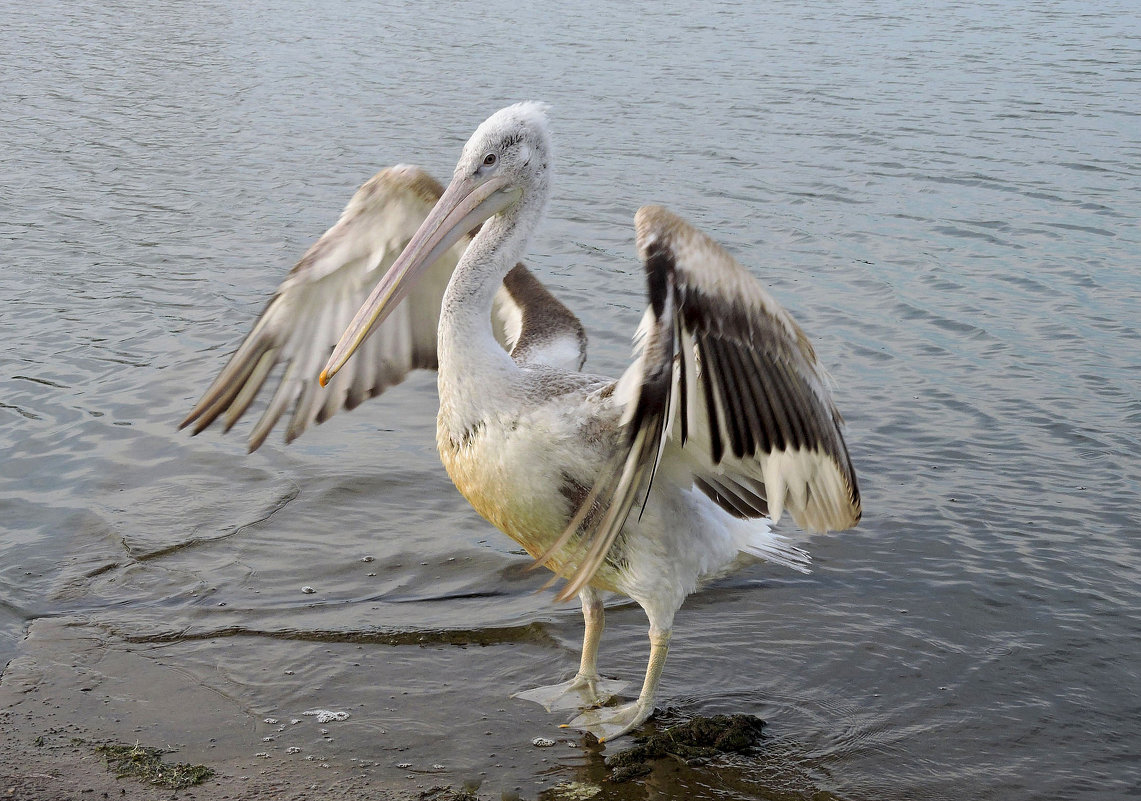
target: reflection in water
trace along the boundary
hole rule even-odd
[[[136,9],[29,6],[0,26],[0,59],[13,87],[2,96],[0,236],[5,244],[0,325],[12,363],[0,378],[0,520],[0,659],[22,658],[4,677],[31,676],[75,721],[109,727],[108,704],[175,699],[166,676],[191,677],[192,710],[231,704],[254,720],[283,719],[286,733],[190,715],[173,738],[192,761],[196,730],[237,754],[267,751],[283,769],[320,754],[341,777],[367,762],[378,776],[402,783],[401,763],[445,765],[439,783],[483,776],[485,790],[520,787],[528,798],[561,781],[600,779],[602,761],[581,743],[540,750],[529,743],[562,721],[507,697],[516,690],[561,678],[578,646],[578,609],[552,606],[512,544],[474,516],[450,486],[433,449],[435,386],[426,375],[284,447],[272,440],[250,458],[239,440],[180,437],[173,428],[303,247],[330,224],[351,190],[381,165],[412,159],[444,178],[471,126],[507,102],[527,97],[550,101],[562,168],[532,264],[593,333],[590,369],[615,375],[626,361],[644,286],[631,250],[633,209],[663,199],[722,241],[800,318],[834,375],[865,500],[865,520],[855,532],[811,540],[815,572],[806,578],[761,565],[694,597],[681,611],[661,699],[685,715],[748,712],[768,721],[763,749],[723,770],[662,764],[631,797],[759,797],[824,791],[843,798],[1100,798],[1136,793],[1140,711],[1134,694],[1139,595],[1138,510],[1138,244],[1137,17],[1125,3],[949,4],[933,12],[906,4],[722,4],[691,12],[650,6],[480,9],[479,36],[471,37],[467,7],[385,9],[348,2],[320,13],[162,4]],[[644,625],[635,607],[610,609],[602,672],[628,676],[644,669]],[[542,637],[481,644],[355,642],[350,634],[509,631],[536,624]],[[350,711],[326,736],[302,712],[316,707]],[[346,636],[330,643],[256,635],[308,631]],[[72,665],[91,647],[86,681],[81,687]],[[131,725],[162,727],[135,703]]]

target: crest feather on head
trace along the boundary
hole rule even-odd
[[[524,127],[532,130],[545,140],[549,140],[549,131],[547,115],[549,104],[535,101],[525,101],[503,108],[492,115],[479,126],[471,138],[471,142],[492,135],[506,128]]]

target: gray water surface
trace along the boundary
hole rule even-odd
[[[536,751],[529,742],[564,721],[508,696],[573,672],[582,623],[577,608],[555,606],[515,545],[475,515],[450,484],[434,451],[435,382],[426,374],[284,446],[278,436],[245,457],[244,434],[187,436],[175,427],[245,332],[279,279],[367,177],[384,165],[413,161],[446,178],[471,130],[496,108],[523,98],[550,102],[557,164],[555,195],[528,261],[591,332],[591,371],[619,374],[645,297],[631,226],[638,205],[663,202],[725,244],[798,317],[831,372],[865,499],[858,529],[807,540],[816,568],[809,577],[759,564],[690,599],[680,614],[659,701],[684,715],[747,711],[768,720],[766,747],[725,767],[631,790],[647,797],[751,798],[777,792],[859,799],[1113,799],[1141,793],[1141,467],[1141,24],[1135,3],[646,3],[381,5],[350,0],[331,7],[255,3],[44,3],[0,10],[0,242],[0,333],[7,345],[0,395],[0,664],[21,655],[39,625],[63,618],[111,646],[137,649],[262,718],[292,720],[315,708],[348,709],[352,717],[322,736],[308,718],[262,747],[273,761],[321,754],[337,772],[364,762],[397,778],[422,767],[452,782],[471,775],[527,793],[598,771],[598,756],[583,747]],[[615,599],[602,648],[603,672],[639,679],[648,647],[641,610]],[[124,693],[146,702],[148,685],[125,683]]]

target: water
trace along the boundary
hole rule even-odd
[[[167,737],[194,756],[205,710],[164,719],[158,686],[172,673],[250,719],[242,732],[214,731],[242,757],[287,766],[317,754],[335,776],[366,769],[391,782],[457,782],[469,776],[532,796],[557,782],[603,775],[596,749],[530,746],[562,721],[507,696],[573,670],[581,623],[576,609],[552,606],[514,545],[478,518],[451,487],[434,452],[434,382],[425,375],[283,447],[277,436],[247,458],[243,435],[187,437],[174,429],[296,257],[330,224],[355,187],[382,165],[411,160],[446,178],[470,130],[494,109],[524,97],[551,102],[559,171],[554,198],[529,262],[592,332],[590,369],[617,375],[626,361],[643,294],[630,223],[639,204],[662,201],[725,243],[797,314],[833,374],[866,504],[858,530],[811,539],[812,576],[758,565],[691,599],[680,615],[660,700],[686,714],[748,711],[769,721],[764,751],[719,770],[663,768],[629,797],[735,797],[822,791],[847,799],[1121,798],[1141,791],[1139,460],[1141,456],[1141,192],[1141,25],[1131,3],[831,3],[583,4],[541,9],[494,3],[398,8],[157,3],[39,4],[2,11],[0,54],[7,86],[0,98],[0,238],[4,243],[0,328],[8,347],[0,382],[0,663],[9,661],[90,731],[123,735],[44,655],[49,644],[102,680],[108,702],[137,701],[125,731]],[[640,677],[647,647],[639,609],[615,604],[602,647],[604,673]],[[305,710],[350,711],[323,735]]]

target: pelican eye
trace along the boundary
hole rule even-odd
[[[488,166],[492,166],[497,162],[497,157],[495,153],[488,153],[483,160],[483,165]]]

